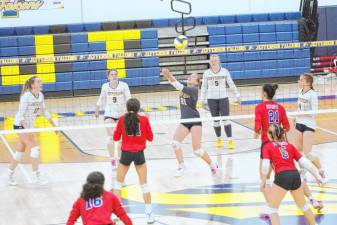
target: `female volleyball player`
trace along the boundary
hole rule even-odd
[[[105,105],[104,118],[104,122],[108,124],[116,122],[121,115],[125,112],[126,101],[131,98],[130,91],[128,85],[124,82],[118,80],[118,75],[117,70],[113,69],[108,71],[108,80],[110,81],[102,85],[101,92],[96,107],[96,111],[95,115],[98,119],[99,115],[100,106]],[[112,137],[114,129],[112,128],[107,128],[107,136],[106,141],[109,154],[111,158],[112,170],[116,170],[117,167],[118,151],[115,146],[115,144]]]
[[[179,124],[175,132],[172,144],[173,149],[174,148],[176,156],[178,163],[178,169],[176,175],[178,177],[183,175],[185,168],[184,164],[183,153],[181,149],[181,143],[186,137],[190,132],[192,137],[192,144],[193,150],[195,155],[202,158],[210,167],[212,175],[215,175],[217,171],[217,165],[213,163],[207,152],[203,150],[201,146],[202,130],[202,124],[199,120],[199,122],[195,122],[183,123]],[[199,78],[197,74],[191,74],[187,81],[187,85],[185,85],[176,80],[172,74],[167,68],[162,68],[162,74],[170,83],[174,87],[178,90],[181,91],[180,96],[180,101],[181,119],[185,119],[200,118],[200,115],[196,107],[198,99],[198,88],[200,84]]]
[[[117,196],[110,192],[104,191],[104,184],[105,180],[104,175],[100,172],[95,171],[89,174],[85,183],[82,190],[81,195],[74,204],[68,219],[67,225],[74,225],[79,217],[81,216],[84,225],[95,224],[109,225],[113,225],[114,223],[111,219],[111,215],[114,214],[126,225],[132,225],[132,222],[122,207],[120,202]]]
[[[255,109],[255,124],[254,128],[255,132],[255,139],[261,134],[261,149],[260,158],[262,159],[262,150],[263,146],[269,142],[267,134],[268,129],[271,124],[282,124],[282,126],[285,131],[289,131],[290,125],[287,117],[286,112],[283,106],[273,101],[273,99],[278,88],[278,84],[264,84],[262,88],[262,100],[264,101],[258,104]],[[260,189],[264,196],[267,203],[268,203],[268,197],[267,193],[269,190],[269,185],[267,185],[265,189]],[[261,172],[262,160],[260,161],[259,169],[260,173],[260,177],[262,178],[262,170]],[[269,216],[265,213],[261,213],[260,216],[263,217]],[[268,178],[270,177],[271,169],[268,174]]]
[[[312,152],[312,148],[316,126],[315,113],[313,112],[312,114],[302,115],[298,115],[295,120],[295,145],[319,170],[320,175],[325,179],[326,177],[325,172],[322,167],[319,158],[315,156]],[[313,85],[313,76],[307,73],[300,76],[299,81],[299,85],[300,89],[298,99],[298,110],[303,112],[308,111],[318,111],[318,98],[317,94],[314,90]],[[305,192],[311,203],[316,209],[320,209],[324,206],[312,197],[311,191],[307,185],[305,185]],[[306,180],[306,171],[302,170],[301,174],[305,183]]]
[[[271,163],[275,171],[275,179],[268,197],[268,213],[269,213],[272,225],[280,225],[280,220],[278,214],[278,209],[282,200],[288,191],[290,192],[296,203],[296,204],[303,213],[309,225],[315,225],[315,218],[309,206],[305,200],[303,188],[301,185],[301,179],[299,171],[296,169],[294,161],[295,160],[303,167],[307,169],[316,179],[319,185],[322,179],[308,159],[302,156],[294,146],[284,141],[284,130],[279,125],[271,124],[268,130],[268,135],[270,142],[264,145],[262,151],[262,173],[261,188],[263,189],[266,185],[266,181],[268,178]]]
[[[19,109],[14,119],[14,129],[28,129],[33,128],[37,116],[41,115],[45,116],[48,121],[54,126],[56,126],[45,106],[44,97],[42,93],[42,82],[38,76],[32,76],[24,83],[20,99]],[[40,149],[35,139],[35,133],[18,133],[19,141],[17,149],[13,156],[9,166],[8,173],[8,185],[15,185],[17,184],[14,178],[14,171],[18,164],[21,160],[23,156],[24,152],[26,148],[30,149],[30,154],[32,165],[33,175],[33,182],[36,184],[43,185],[49,182],[41,176],[39,169],[39,163]]]
[[[212,117],[223,116],[228,116],[230,111],[228,94],[227,91],[227,84],[235,92],[237,100],[235,101],[240,102],[240,95],[232,79],[228,70],[221,67],[220,59],[218,55],[211,55],[209,65],[210,63],[210,69],[206,70],[203,75],[203,80],[201,90],[201,103],[205,105],[207,101]],[[232,129],[231,124],[229,120],[224,121],[224,128],[226,135],[228,139],[227,146],[228,149],[232,149],[235,147],[232,138]],[[222,148],[221,130],[221,126],[220,121],[214,121],[214,130],[217,137],[216,148]]]
[[[126,109],[127,107],[127,113],[119,118],[113,137],[115,141],[119,141],[122,138],[120,162],[117,171],[117,180],[115,184],[115,193],[120,197],[123,182],[131,164],[133,161],[139,178],[145,204],[145,209],[148,225],[156,222],[152,216],[152,212],[150,188],[147,183],[147,165],[145,160],[144,151],[146,147],[146,141],[153,141],[153,135],[151,126],[147,117],[138,114],[140,109],[140,101],[134,98],[132,98],[127,101]]]

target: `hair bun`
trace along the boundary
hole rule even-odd
[[[275,92],[278,88],[278,84],[273,84],[272,87]]]

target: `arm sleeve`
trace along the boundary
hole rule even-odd
[[[44,97],[42,94],[43,97],[41,98],[43,98],[42,103],[42,116],[43,114],[46,119],[51,119],[51,115],[47,109],[46,109]]]
[[[302,156],[298,161],[299,164],[310,172],[310,173],[315,174],[317,175],[317,171],[314,166],[306,157]]]
[[[74,204],[71,211],[67,221],[66,225],[74,225],[79,217],[80,217],[80,211],[79,200],[77,200]]]
[[[115,215],[126,225],[132,225],[132,222],[128,215],[127,215],[125,211],[121,205],[120,201],[119,200],[116,196],[113,196],[112,201],[112,210]]]
[[[169,83],[175,88],[180,91],[182,91],[184,87],[185,86],[178,81],[173,82]]]
[[[116,129],[115,129],[113,137],[114,141],[119,141],[121,139],[123,124],[122,125],[122,120],[123,119],[119,118],[117,124]]]
[[[101,90],[101,92],[96,105],[99,106],[105,105],[106,103],[107,92],[105,86],[105,84],[103,84]]]
[[[20,121],[20,122],[24,121],[24,115],[27,109],[29,104],[28,100],[27,95],[26,96],[25,94],[21,96],[19,105],[19,109],[17,114]]]
[[[290,130],[290,126],[286,111],[283,107],[282,109],[282,116],[281,121],[283,129],[284,129],[288,132]]]
[[[234,92],[236,96],[236,97],[240,97],[239,91],[238,90],[233,80],[232,79],[230,74],[228,70],[227,73],[227,78],[226,80],[231,90],[234,91]]]
[[[126,83],[125,86],[124,93],[125,101],[128,101],[131,97],[131,95],[129,87]]]
[[[200,100],[202,101],[206,101],[207,99],[207,95],[208,83],[208,79],[206,73],[207,72],[204,72],[203,77],[202,83],[201,90]]]
[[[268,159],[262,159],[262,163],[261,172],[265,175],[267,175],[269,171],[270,167],[270,160]]]
[[[147,134],[146,139],[149,141],[153,141],[153,134],[151,126],[149,121],[147,117],[146,119],[147,127]]]
[[[316,115],[318,110],[318,97],[316,92],[312,92],[315,94],[312,94],[311,99],[311,106],[312,106],[311,110],[313,111],[312,115]]]
[[[257,105],[255,109],[255,118],[254,129],[256,133],[260,133],[262,125],[262,119],[259,107],[259,105]]]
[[[271,157],[269,151],[266,147],[268,145],[264,145],[262,149],[262,159],[266,159],[271,160]]]

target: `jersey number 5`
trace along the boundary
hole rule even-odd
[[[214,81],[214,85],[217,86],[219,86],[219,81]]]
[[[282,146],[279,147],[279,148],[281,155],[283,159],[288,159],[289,157],[289,155],[287,151],[286,152],[286,147]]]
[[[113,103],[117,103],[117,98],[115,97],[112,98]]]
[[[277,111],[269,110],[268,115],[269,120],[269,124],[278,124],[279,122],[279,112]]]
[[[97,197],[99,198],[90,199],[87,201],[86,202],[86,210],[89,210],[93,208],[98,208],[102,206],[103,205],[103,201],[101,197]]]

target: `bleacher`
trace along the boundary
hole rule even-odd
[[[290,50],[272,50],[256,51],[232,53],[224,53],[220,54],[221,61],[222,65],[230,71],[234,79],[246,79],[289,76],[296,76],[304,72],[309,72],[311,67],[310,60],[310,49],[292,49]],[[247,23],[236,24],[217,26],[208,26],[209,40],[210,47],[221,46],[246,45],[268,44],[277,43],[286,43],[299,42],[298,25],[297,21],[283,21],[281,22],[269,22]]]
[[[172,43],[171,38],[176,35],[173,31],[173,27],[179,19],[161,19],[152,21],[113,22],[27,27],[5,28],[0,28],[0,58],[14,58],[24,56],[30,57],[100,53],[156,50],[174,46],[160,43]],[[188,56],[186,63],[190,66],[183,72],[182,57],[158,57],[135,59],[105,60],[90,61],[43,63],[32,65],[1,66],[0,73],[0,94],[9,94],[20,93],[22,83],[31,75],[38,74],[45,84],[44,91],[50,92],[98,89],[106,80],[106,73],[108,69],[116,68],[121,79],[125,81],[131,86],[155,85],[160,83],[160,66],[166,66],[175,69],[176,74],[190,73],[199,69],[198,73],[207,68],[207,55],[203,56]],[[197,33],[188,37],[202,40],[202,44],[191,44],[191,46],[215,46],[288,42],[298,41],[298,33],[297,20],[300,16],[299,12],[291,12],[287,13],[270,13],[262,14],[196,17],[197,27],[204,27],[205,32],[199,38]],[[246,52],[238,53],[220,53],[222,65],[229,69],[235,79],[249,79],[269,77],[291,76],[310,71],[310,53],[308,49],[299,50],[287,50]],[[160,35],[163,29],[171,29],[171,35]]]

